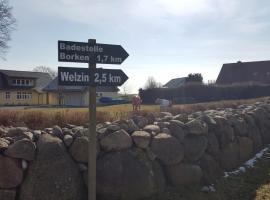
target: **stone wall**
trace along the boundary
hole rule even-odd
[[[167,186],[180,187],[195,184],[211,184],[226,171],[233,170],[251,157],[265,145],[270,143],[270,102],[266,101],[250,105],[242,105],[235,109],[226,109],[208,110],[204,112],[197,112],[187,116],[182,114],[173,116],[170,112],[162,112],[157,115],[150,113],[144,116],[134,116],[130,119],[112,123],[108,122],[97,125],[98,144],[97,149],[97,185],[98,199],[112,200],[117,199],[144,199],[163,192]],[[87,127],[68,125],[62,128],[56,126],[42,130],[30,130],[25,127],[0,127],[0,200],[82,200],[87,198],[87,169],[88,131]]]

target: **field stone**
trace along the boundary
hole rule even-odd
[[[155,161],[150,161],[147,157],[142,151],[126,150],[115,152],[111,152],[100,158],[97,162],[97,189],[98,199],[109,200],[127,199],[132,200],[136,200],[148,198],[158,193],[163,193],[165,186],[165,180],[163,172],[159,164]],[[84,179],[87,184],[87,170],[84,174]]]
[[[5,150],[4,154],[10,157],[24,159],[28,161],[30,161],[34,160],[35,156],[36,145],[31,141],[25,138],[24,139],[16,141],[16,142],[12,144]]]
[[[73,136],[74,134],[71,129],[65,129],[67,130],[63,130],[63,134],[64,136],[67,135]]]
[[[23,133],[29,137],[27,138],[26,139],[30,138],[28,139],[32,141],[34,140],[34,134],[32,132],[28,131]],[[24,138],[17,139],[19,138],[15,138],[15,140],[19,140]]]
[[[212,117],[206,114],[204,114],[199,117],[197,118],[205,122],[208,126],[208,131],[216,131],[217,123]]]
[[[79,137],[75,138],[75,139],[69,149],[69,151],[73,159],[78,162],[88,163],[88,141],[89,141],[87,137],[83,136],[84,137]],[[98,142],[96,148],[96,154],[97,156],[100,150]]]
[[[105,137],[110,134],[110,131],[106,128],[108,127],[104,127],[102,128],[101,128],[96,131],[98,139],[100,140],[104,138]]]
[[[67,134],[66,134],[63,139],[64,142],[67,147],[71,147],[69,146],[71,145],[73,141],[73,137],[71,135]]]
[[[164,116],[162,119],[162,121],[167,122],[171,120],[173,120],[173,116]]]
[[[239,145],[235,142],[227,144],[222,150],[221,148],[220,162],[220,166],[224,169],[229,171],[233,170],[238,167],[239,163]]]
[[[8,132],[6,128],[2,127],[0,127],[0,137],[1,137],[5,136]]]
[[[155,114],[151,112],[150,112],[148,113],[147,113],[145,117],[147,118],[149,124],[153,124],[155,120]]]
[[[185,133],[184,130],[185,124],[182,122],[178,120],[171,120],[169,125],[168,128],[173,136],[175,136],[179,141],[183,141],[184,137],[185,137]]]
[[[135,124],[136,123],[137,124],[139,128],[141,128],[145,127],[148,123],[148,119],[145,117],[141,116],[137,116]]]
[[[19,160],[13,158],[7,157],[0,155],[0,188],[5,189],[15,188],[21,184],[23,180],[23,172],[21,168],[20,169],[20,164]]]
[[[166,133],[171,135],[171,131],[167,128],[166,127],[162,129],[161,132]]]
[[[199,161],[199,165],[201,168],[203,172],[203,176],[204,184],[210,185],[210,184],[214,183],[217,178],[222,176],[223,174],[223,172],[219,165],[214,159],[213,157],[205,153]]]
[[[174,116],[173,115],[173,120],[177,120],[183,122],[184,123],[188,122],[188,115],[186,114],[179,114]]]
[[[22,165],[21,165],[23,170],[25,171],[28,167],[28,165],[27,161],[22,159]]]
[[[197,119],[194,119],[190,121],[185,124],[188,130],[188,134],[201,135],[206,135],[208,132],[208,127],[206,123],[201,120]]]
[[[24,127],[18,127],[16,128],[11,128],[8,130],[7,137],[13,138],[13,139],[17,141],[18,140],[25,138],[29,139],[30,140],[34,139],[33,138],[33,134],[31,132],[27,132],[28,130],[28,128]]]
[[[75,126],[75,127],[71,129],[73,133],[75,133],[80,130],[83,130],[85,128],[82,126]]]
[[[79,170],[82,172],[86,171],[88,169],[87,165],[86,165],[82,163],[78,163]]]
[[[253,146],[254,152],[255,152],[259,151],[262,147],[263,145],[262,138],[260,134],[258,129],[254,129],[252,130],[248,130],[252,133],[250,133],[249,137],[253,142]]]
[[[150,124],[151,125],[147,125],[142,129],[145,131],[151,133],[153,132],[157,134],[158,133],[160,132],[160,127],[156,125]]]
[[[166,166],[166,171],[169,179],[173,186],[182,188],[182,186],[195,184],[199,184],[203,175],[202,172],[201,168],[197,165],[189,164],[185,164],[181,163],[176,165]]]
[[[131,136],[133,140],[137,147],[144,149],[146,149],[149,145],[151,138],[151,134],[145,131],[136,131],[134,132],[133,132]]]
[[[4,150],[8,148],[9,141],[3,138],[0,138],[0,151]]]
[[[174,137],[168,134],[164,133],[160,133],[152,139],[151,145],[150,147],[152,151],[161,162],[165,165],[171,165],[180,163],[183,160],[184,156],[184,148],[180,142]]]
[[[52,134],[57,137],[61,139],[63,139],[63,132],[60,126],[56,125],[54,126],[53,127]]]
[[[15,200],[16,196],[16,190],[14,189],[10,190],[4,189],[0,189],[0,199],[3,200]]]
[[[42,131],[40,130],[34,130],[33,132],[32,130],[33,137],[33,141],[36,142],[41,134],[42,134]]]
[[[120,130],[120,126],[115,124],[110,124],[110,125],[106,127],[109,132],[114,132]]]
[[[13,138],[9,137],[4,137],[3,139],[10,144],[14,143],[15,141]]]
[[[252,156],[253,152],[253,144],[252,140],[247,137],[240,137],[238,138],[239,144],[239,156],[240,156],[239,158],[241,163],[248,160]]]
[[[219,142],[221,148],[225,147],[227,145],[232,142],[234,142],[235,138],[234,130],[230,125],[225,117],[219,116],[214,116],[214,119],[217,123],[217,130],[214,132]]]
[[[37,147],[38,151],[36,159],[30,163],[27,175],[24,180],[20,188],[20,191],[18,196],[18,200],[66,200],[70,199],[75,200],[85,200],[86,198],[87,192],[85,187],[77,165],[71,158],[67,151],[65,146],[61,140],[48,134],[43,134],[40,138],[37,143]]]
[[[184,141],[185,157],[190,161],[196,161],[201,158],[205,151],[207,147],[207,142],[208,142],[206,137],[204,136],[200,136],[190,135],[185,138]]]
[[[161,128],[159,129],[167,128],[169,128],[167,127],[171,124],[168,122],[155,122],[153,123]]]
[[[77,126],[72,124],[67,123],[69,124],[66,124],[66,127],[69,129],[71,129]]]
[[[218,159],[220,155],[220,149],[218,140],[214,133],[210,132],[209,132],[207,136],[208,143],[206,151],[207,151],[207,153],[214,157],[216,159]]]
[[[102,149],[107,152],[110,151],[116,151],[125,149],[133,147],[132,146],[132,140],[130,136],[125,130],[121,129],[120,130],[115,132],[108,135],[102,139],[100,140],[100,144]]]
[[[160,112],[159,115],[162,119],[163,118],[167,116],[173,117],[172,113],[168,112]]]
[[[139,128],[136,124],[133,119],[129,119],[128,121],[127,119],[128,129],[128,133],[131,133],[135,131],[139,130]]]

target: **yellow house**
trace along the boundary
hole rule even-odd
[[[48,73],[26,71],[4,70],[0,70],[0,105],[34,105],[75,106],[87,106],[89,97],[88,91],[88,87],[82,86],[58,86],[58,78],[52,79]],[[97,87],[97,91],[96,95],[97,103],[100,97],[110,97],[115,98],[119,96],[118,93],[119,89],[116,87]]]
[[[89,98],[88,87],[82,86],[59,86],[58,83],[58,78],[56,78],[50,82],[42,91],[47,92],[48,96],[47,101],[49,105],[74,106],[87,106],[88,104]],[[118,91],[120,90],[116,87],[99,87],[99,85],[96,89],[96,99],[98,103],[99,98],[104,97],[108,97],[115,98],[119,97]]]
[[[48,73],[36,72],[25,71],[7,70],[0,70],[0,105],[41,105],[48,104],[48,93],[43,91],[43,88],[51,82],[51,78]]]

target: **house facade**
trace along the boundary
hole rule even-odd
[[[87,106],[89,99],[88,87],[82,86],[58,86],[58,79],[56,78],[52,80],[48,73],[36,72],[25,71],[7,70],[0,70],[0,105],[34,105],[73,106]],[[119,89],[116,87],[97,87],[96,91],[97,91],[96,95],[97,103],[100,97],[110,97],[114,98],[118,97],[118,93]]]
[[[42,105],[47,104],[47,93],[43,91],[43,88],[51,81],[51,77],[48,73],[36,72],[23,71],[7,70],[0,70],[0,104],[3,105]]]
[[[56,78],[50,82],[43,90],[44,91],[48,93],[48,104],[51,105],[75,106],[87,106],[89,101],[89,98],[88,87],[82,86],[62,86],[58,85],[58,79]],[[99,98],[104,97],[109,97],[114,98],[118,97],[118,93],[119,89],[116,87],[99,87],[99,85],[96,89],[96,101],[98,102]]]

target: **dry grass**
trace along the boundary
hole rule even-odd
[[[88,122],[88,108],[28,108],[26,109],[0,109],[0,124],[5,126],[10,125],[18,125],[23,122],[29,127],[33,129],[40,129],[51,126],[57,124],[62,126],[68,123],[78,125],[83,125]],[[173,114],[184,113],[189,114],[193,112],[206,110],[210,109],[225,108],[229,107],[234,108],[239,105],[246,104],[250,104],[259,101],[265,100],[270,98],[258,98],[260,99],[240,100],[233,100],[223,101],[204,103],[192,104],[174,105],[170,110]],[[126,119],[133,114],[132,110],[132,106],[129,104],[124,104],[120,105],[115,105],[109,106],[97,107],[97,121],[100,122],[109,121],[113,121],[121,119]],[[155,105],[141,105],[141,113],[154,112],[159,112],[159,106]]]

